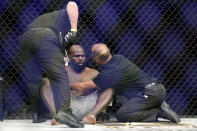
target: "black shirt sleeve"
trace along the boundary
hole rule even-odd
[[[113,66],[109,65],[108,66],[101,70],[101,71],[97,77],[93,80],[94,83],[102,89],[113,88],[114,88],[115,85],[119,82],[122,75],[121,74],[119,70],[117,70],[117,68],[112,65]]]
[[[137,92],[144,90],[145,85],[146,85],[149,83],[151,83],[152,77],[148,75],[148,74],[144,72],[133,63],[124,57],[123,56],[115,55],[114,55],[107,65],[104,65],[103,68],[100,68],[100,72],[98,76],[93,80],[95,84],[101,88],[102,89],[113,88],[117,94],[123,95],[127,97],[131,97],[137,94]]]

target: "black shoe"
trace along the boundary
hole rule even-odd
[[[77,120],[76,119],[73,114],[69,111],[59,111],[55,117],[54,117],[56,121],[60,123],[65,124],[70,127],[73,128],[83,128],[84,126],[85,125]]]
[[[158,117],[159,117],[170,120],[171,122],[175,123],[179,123],[180,121],[180,119],[178,115],[171,109],[170,108],[168,104],[164,101],[163,101],[161,105],[158,113]]]
[[[33,113],[32,116],[32,123],[39,123],[46,122],[46,118],[45,120],[44,116],[41,116],[36,113]]]

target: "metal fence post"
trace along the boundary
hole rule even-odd
[[[3,89],[2,84],[3,78],[1,76],[0,79],[0,121],[3,121],[3,94],[2,87]]]

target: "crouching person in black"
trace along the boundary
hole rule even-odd
[[[101,66],[99,70],[99,75],[94,79],[92,81],[84,82],[73,83],[70,87],[80,90],[85,90],[89,87],[94,88],[100,87],[98,88],[107,89],[112,88],[115,94],[120,96],[125,99],[120,108],[116,114],[118,121],[125,122],[153,122],[158,121],[158,117],[170,120],[171,122],[176,123],[181,122],[178,116],[175,112],[171,110],[169,106],[165,101],[166,92],[164,86],[155,79],[144,72],[140,69],[133,63],[124,57],[120,55],[111,55],[110,51],[105,44],[101,43],[102,44],[95,44],[92,48],[92,56],[95,62]],[[89,123],[93,123],[94,117],[103,109],[105,105],[104,102],[101,102],[100,106],[97,107],[101,110],[98,109],[90,113],[83,121],[89,121]]]

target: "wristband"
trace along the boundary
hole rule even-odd
[[[77,32],[77,29],[71,29],[71,31],[76,32]]]

